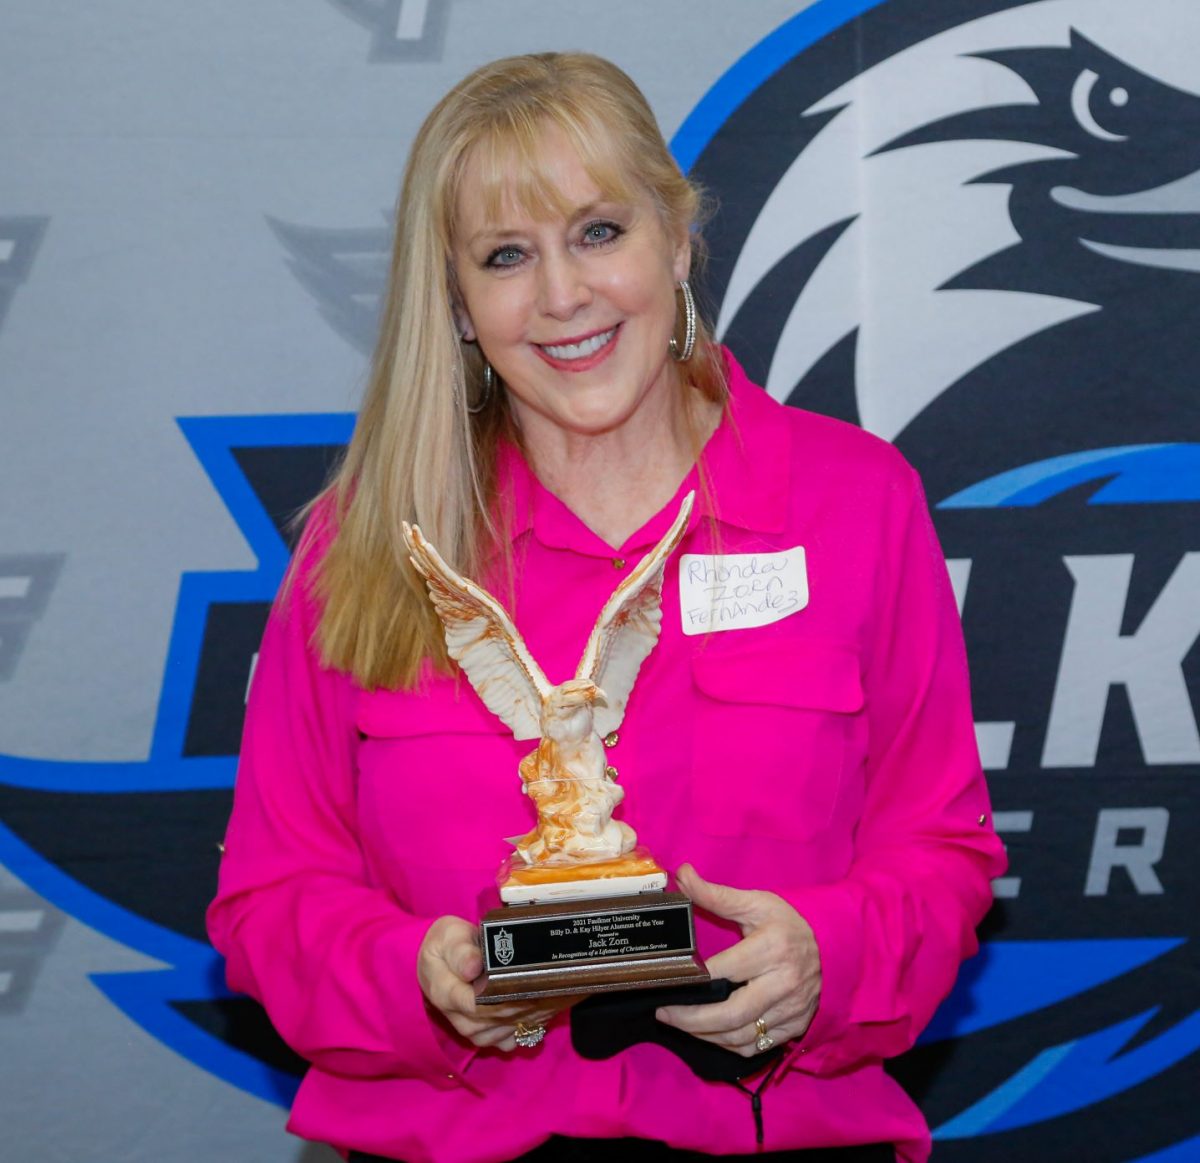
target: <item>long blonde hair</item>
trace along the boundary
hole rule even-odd
[[[696,229],[702,197],[674,163],[643,94],[617,66],[587,53],[542,53],[499,60],[472,73],[447,94],[427,117],[412,146],[397,207],[394,247],[379,339],[355,432],[333,481],[324,495],[334,536],[315,576],[322,610],[316,638],[324,663],[349,672],[366,688],[413,686],[425,659],[447,666],[443,632],[400,539],[401,521],[416,522],[453,567],[478,578],[503,540],[494,520],[496,447],[502,436],[516,437],[503,392],[484,393],[482,356],[456,332],[451,254],[457,191],[469,153],[479,151],[488,213],[495,213],[506,195],[537,214],[559,208],[557,190],[540,157],[541,139],[549,126],[558,127],[574,145],[590,177],[609,199],[624,200],[649,193],[669,234]],[[705,326],[700,321],[694,354],[679,379],[710,401],[725,400],[724,366]],[[692,233],[693,268],[701,241]],[[515,191],[508,178],[519,174]]]

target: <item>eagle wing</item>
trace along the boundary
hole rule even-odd
[[[577,678],[594,681],[605,692],[607,707],[596,703],[593,722],[601,737],[616,729],[623,719],[627,702],[642,664],[657,643],[662,622],[661,595],[666,561],[682,539],[693,507],[694,491],[685,496],[676,519],[664,537],[617,588],[602,610],[591,634],[577,671]]]
[[[552,688],[529,652],[508,613],[493,596],[449,567],[417,527],[404,524],[403,533],[413,566],[426,580],[429,594],[445,630],[448,653],[458,663],[489,710],[509,726],[517,740],[537,739],[541,736],[540,719],[541,704]]]

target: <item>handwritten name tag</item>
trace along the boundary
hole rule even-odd
[[[684,554],[680,559],[680,586],[682,628],[685,635],[765,626],[804,609],[809,599],[805,551],[801,545],[789,550],[748,554],[712,555]]]

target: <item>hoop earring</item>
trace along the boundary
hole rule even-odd
[[[684,340],[681,347],[673,334],[669,341],[669,350],[675,362],[687,362],[692,356],[694,350],[696,335],[696,322],[697,318],[695,300],[687,279],[680,281],[678,286],[683,298],[685,319],[684,324]]]
[[[481,414],[488,406],[495,392],[496,377],[491,364],[485,361],[483,375],[483,390],[479,402],[474,406],[467,405],[468,414],[475,415]]]

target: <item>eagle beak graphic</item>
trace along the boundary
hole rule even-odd
[[[1093,252],[1118,261],[1154,268],[1200,272],[1200,174],[1198,170],[1164,184],[1127,194],[1098,196],[1070,186],[1058,186],[1051,189],[1050,196],[1053,201],[1078,217],[1078,235],[1081,243]]]

